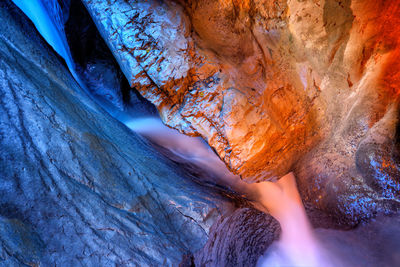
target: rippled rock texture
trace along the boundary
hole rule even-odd
[[[115,120],[99,107],[79,87],[61,61],[37,33],[33,26],[10,1],[1,1],[0,6],[0,214],[0,266],[111,266],[115,265],[134,266],[157,266],[178,264],[184,254],[193,253],[206,243],[210,226],[222,213],[222,209],[233,202],[221,196],[221,191],[211,186],[203,186],[191,175],[180,170],[178,166],[160,155],[141,138]]]
[[[213,226],[210,231],[209,239],[203,249],[199,251],[194,255],[193,260],[195,266],[217,266],[221,267],[238,266],[255,266],[259,258],[273,242],[278,239],[280,232],[279,223],[273,217],[252,208],[242,208],[229,215],[218,220]]]
[[[147,0],[129,1],[117,0],[110,3],[99,0],[83,0],[85,5],[132,86],[157,107],[165,123],[189,135],[200,135],[211,145],[231,170],[239,174],[247,181],[274,180],[290,170],[295,170],[302,196],[309,205],[325,211],[335,218],[336,223],[352,225],[380,210],[390,210],[397,206],[399,195],[399,181],[400,173],[396,127],[399,115],[399,64],[397,60],[400,50],[398,43],[400,34],[399,28],[400,8],[399,1],[333,0],[285,0],[233,1],[217,0],[165,1]]]

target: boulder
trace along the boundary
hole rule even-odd
[[[271,216],[252,208],[244,207],[234,211],[231,215],[222,217],[215,223],[211,229],[208,241],[204,247],[199,251],[195,253],[192,260],[195,266],[203,266],[207,267],[216,266],[222,267],[237,266],[255,266],[259,258],[273,242],[278,239],[280,232],[279,223]]]

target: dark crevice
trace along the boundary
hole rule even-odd
[[[117,109],[123,111],[128,112],[132,116],[157,116],[157,111],[155,107],[138,92],[135,88],[131,88],[129,83],[120,68],[112,53],[102,38],[90,16],[82,2],[78,0],[71,0],[71,4],[69,10],[69,18],[65,25],[65,30],[72,56],[76,65],[77,71],[90,91],[94,96],[102,101],[106,101]]]

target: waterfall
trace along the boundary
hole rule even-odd
[[[321,246],[315,236],[306,214],[303,204],[297,189],[295,178],[293,173],[289,173],[274,183],[266,182],[257,184],[260,197],[259,201],[269,212],[274,217],[278,220],[281,226],[282,232],[280,240],[274,243],[269,247],[264,256],[259,259],[257,267],[265,267],[269,266],[280,267],[286,266],[329,267],[343,266],[326,251]]]
[[[75,69],[75,65],[73,61],[64,30],[63,20],[61,18],[61,8],[58,4],[57,0],[12,0],[16,6],[22,10],[33,23],[38,31],[54,50],[65,60],[66,64],[74,78],[82,88],[85,88],[83,83],[77,74]],[[55,8],[57,10],[52,10],[51,8]]]

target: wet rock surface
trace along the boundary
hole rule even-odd
[[[396,130],[399,111],[399,64],[395,59],[400,53],[398,21],[400,9],[397,1],[372,2],[357,0],[296,1],[292,0],[266,1],[210,1],[204,0],[182,1],[114,1],[112,5],[101,0],[83,0],[85,5],[128,80],[143,96],[155,104],[166,124],[190,135],[200,135],[212,146],[228,167],[248,182],[276,179],[291,170],[295,171],[302,197],[313,214],[317,208],[333,221],[329,224],[343,227],[355,225],[362,220],[370,218],[377,212],[397,210],[399,173],[398,144]],[[390,124],[385,132],[377,130],[384,124]],[[375,144],[375,139],[385,140]]]
[[[398,140],[396,136],[398,121],[398,114],[397,107],[393,106],[371,129],[358,127],[354,125],[344,124],[344,129],[327,141],[322,143],[308,155],[298,163],[296,169],[300,179],[304,179],[298,183],[300,192],[309,210],[318,209],[331,219],[322,219],[317,216],[311,215],[310,217],[315,226],[324,227],[328,225],[344,227],[357,225],[361,221],[374,217],[376,213],[396,211],[400,207],[398,185],[400,176],[399,159],[398,155],[399,151]],[[348,134],[348,128],[352,128],[352,133]]]
[[[178,264],[184,254],[194,253],[206,243],[210,226],[221,215],[225,205],[231,206],[232,201],[227,193],[212,186],[204,186],[189,173],[182,171],[178,165],[159,154],[144,140],[114,119],[103,110],[79,87],[61,61],[37,33],[34,27],[10,1],[1,1],[0,6],[0,226],[0,266],[40,266],[108,266],[113,265],[136,266],[157,266]]]
[[[377,213],[398,210],[399,204],[398,182],[400,178],[398,152],[400,148],[398,138],[399,113],[398,96],[398,74],[392,71],[399,68],[398,63],[392,60],[399,52],[397,27],[388,26],[397,24],[400,9],[397,2],[375,3],[364,1],[351,1],[351,8],[355,19],[350,29],[347,43],[343,53],[343,60],[336,65],[334,60],[331,67],[338,73],[346,67],[349,73],[346,80],[342,79],[347,85],[338,86],[338,82],[331,78],[331,89],[336,95],[327,95],[332,101],[326,112],[330,119],[326,122],[334,126],[327,137],[296,164],[295,168],[302,196],[306,203],[323,211],[333,217],[338,225],[354,226],[361,221],[373,217]],[[337,116],[337,112],[342,112],[343,116]],[[329,87],[324,91],[329,92]]]

